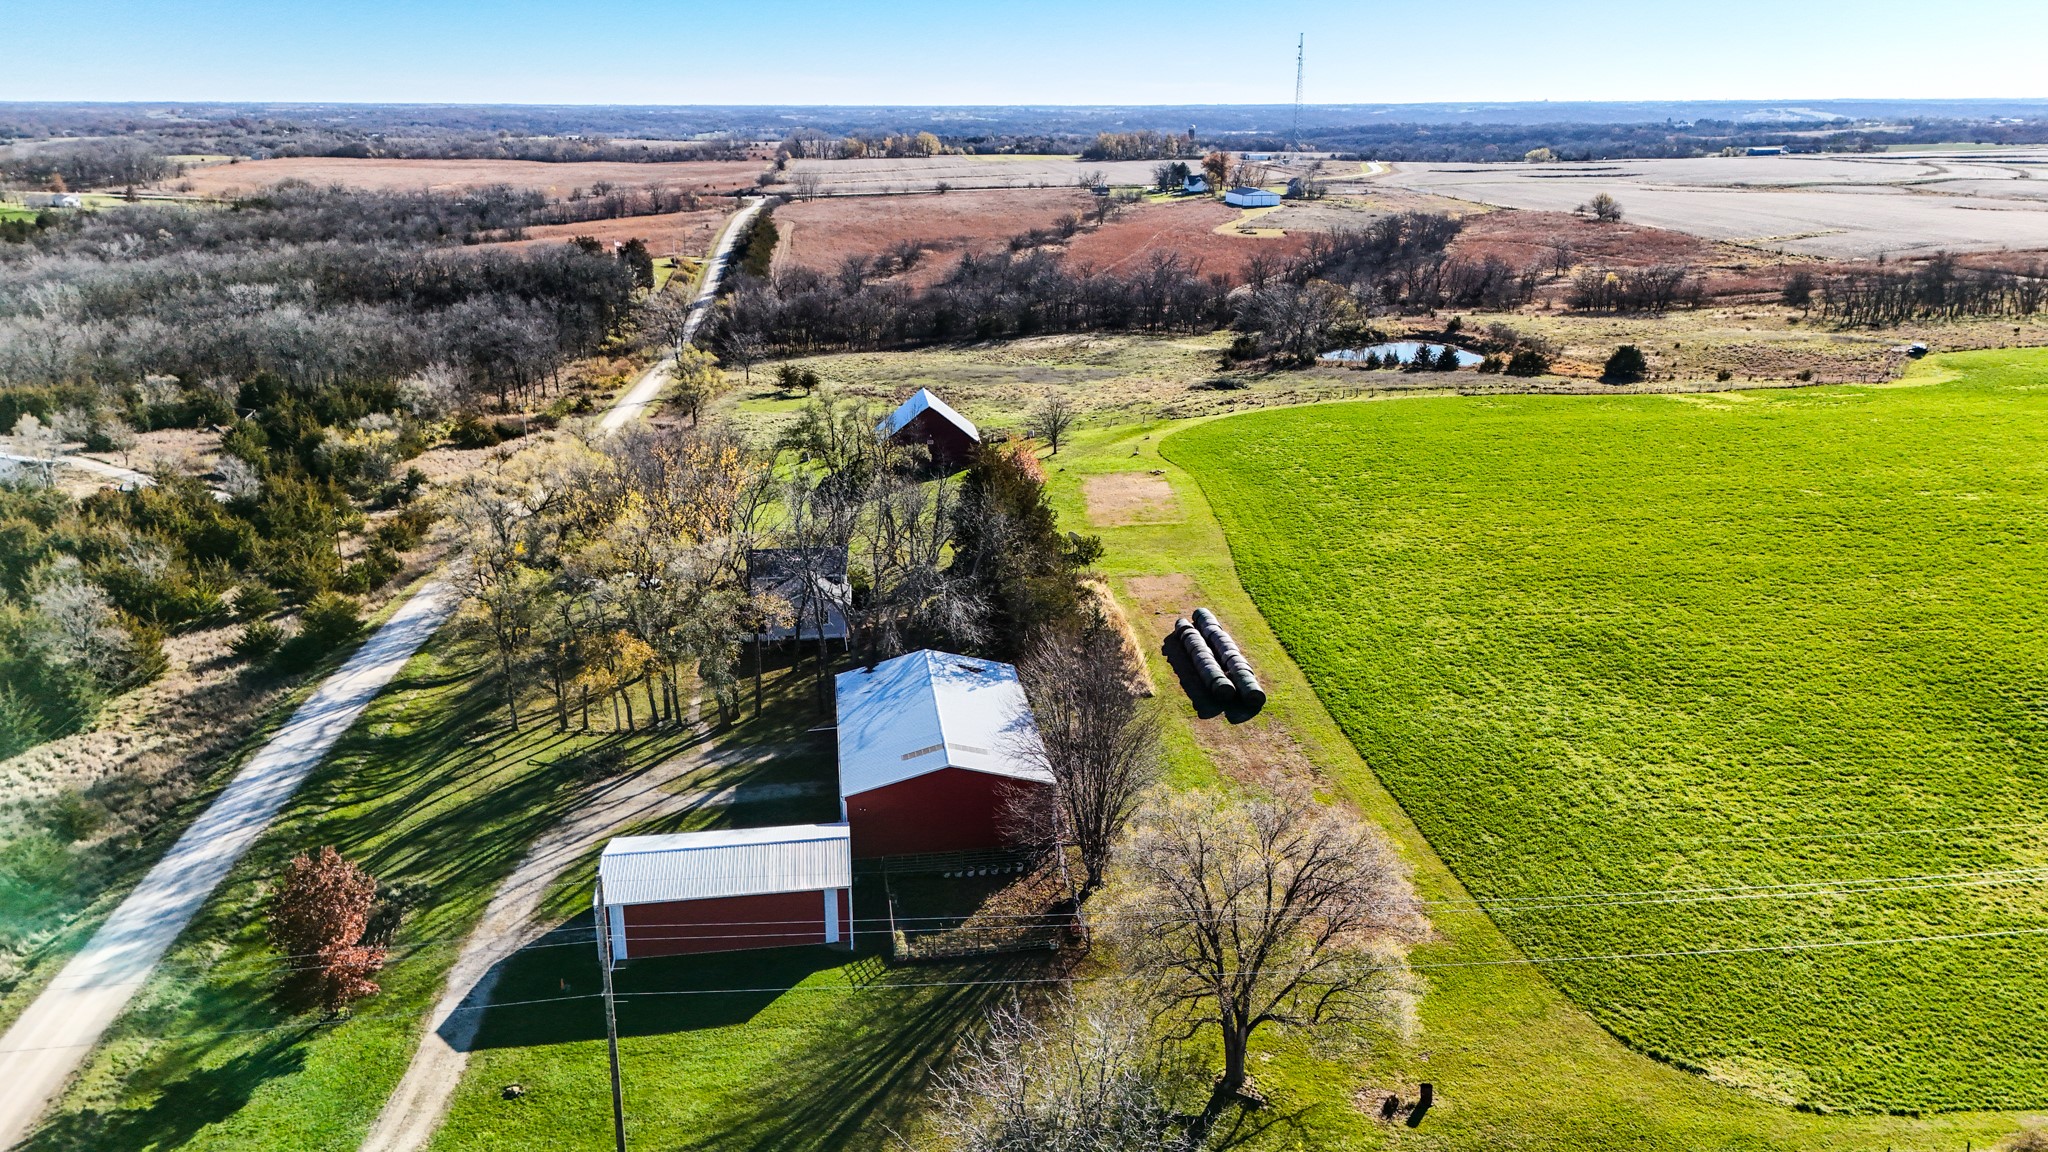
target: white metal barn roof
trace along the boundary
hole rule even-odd
[[[1038,732],[1014,666],[925,649],[837,676],[838,752],[841,797],[851,796],[951,767],[1047,783],[1053,779],[1041,763]]]
[[[623,905],[846,888],[851,886],[850,842],[847,824],[842,823],[725,830],[663,835],[615,837],[606,845],[598,867],[605,904]]]
[[[980,439],[977,427],[970,421],[925,388],[920,388],[883,420],[877,428],[886,436],[892,436],[926,410],[931,410],[959,428],[976,441]]]

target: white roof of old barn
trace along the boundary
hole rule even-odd
[[[926,410],[931,410],[961,429],[971,438],[980,440],[978,427],[925,388],[920,388],[898,407],[878,426],[884,435],[892,436]]]
[[[605,901],[609,906],[769,894],[851,887],[851,858],[847,824],[839,823],[724,830],[663,835],[616,837],[606,845],[598,867]]]
[[[837,675],[838,751],[841,796],[852,796],[950,767],[1049,783],[1052,777],[1041,764],[1038,732],[1014,666],[926,649],[879,663],[872,670],[858,669]]]

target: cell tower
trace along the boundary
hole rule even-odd
[[[1303,96],[1303,87],[1305,34],[1299,34],[1297,50],[1297,70],[1291,140],[1292,149],[1300,151],[1299,128]]]

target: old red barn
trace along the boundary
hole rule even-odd
[[[838,944],[850,940],[851,862],[846,824],[804,825],[613,838],[601,856],[595,902],[608,932],[613,962],[656,956],[800,945]]]
[[[921,387],[880,423],[878,430],[887,438],[902,443],[919,443],[927,447],[934,461],[944,465],[954,465],[966,461],[981,441],[975,425],[928,390]]]
[[[1032,838],[1012,818],[1017,800],[1053,784],[1043,762],[1038,733],[1014,666],[926,649],[837,676],[839,774],[842,811],[851,828],[852,855],[857,858],[949,852],[1019,846]]]

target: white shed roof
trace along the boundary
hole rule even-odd
[[[663,835],[616,837],[607,844],[600,859],[599,874],[606,905],[626,905],[843,888],[851,886],[851,859],[848,826],[841,823],[724,830]]]
[[[1049,783],[1052,778],[1041,762],[1038,732],[1014,666],[925,649],[837,676],[838,752],[841,797],[855,795],[951,767]]]
[[[970,421],[925,388],[920,388],[883,420],[878,428],[886,436],[892,436],[926,410],[931,410],[958,427],[978,442],[980,438],[977,427]]]

